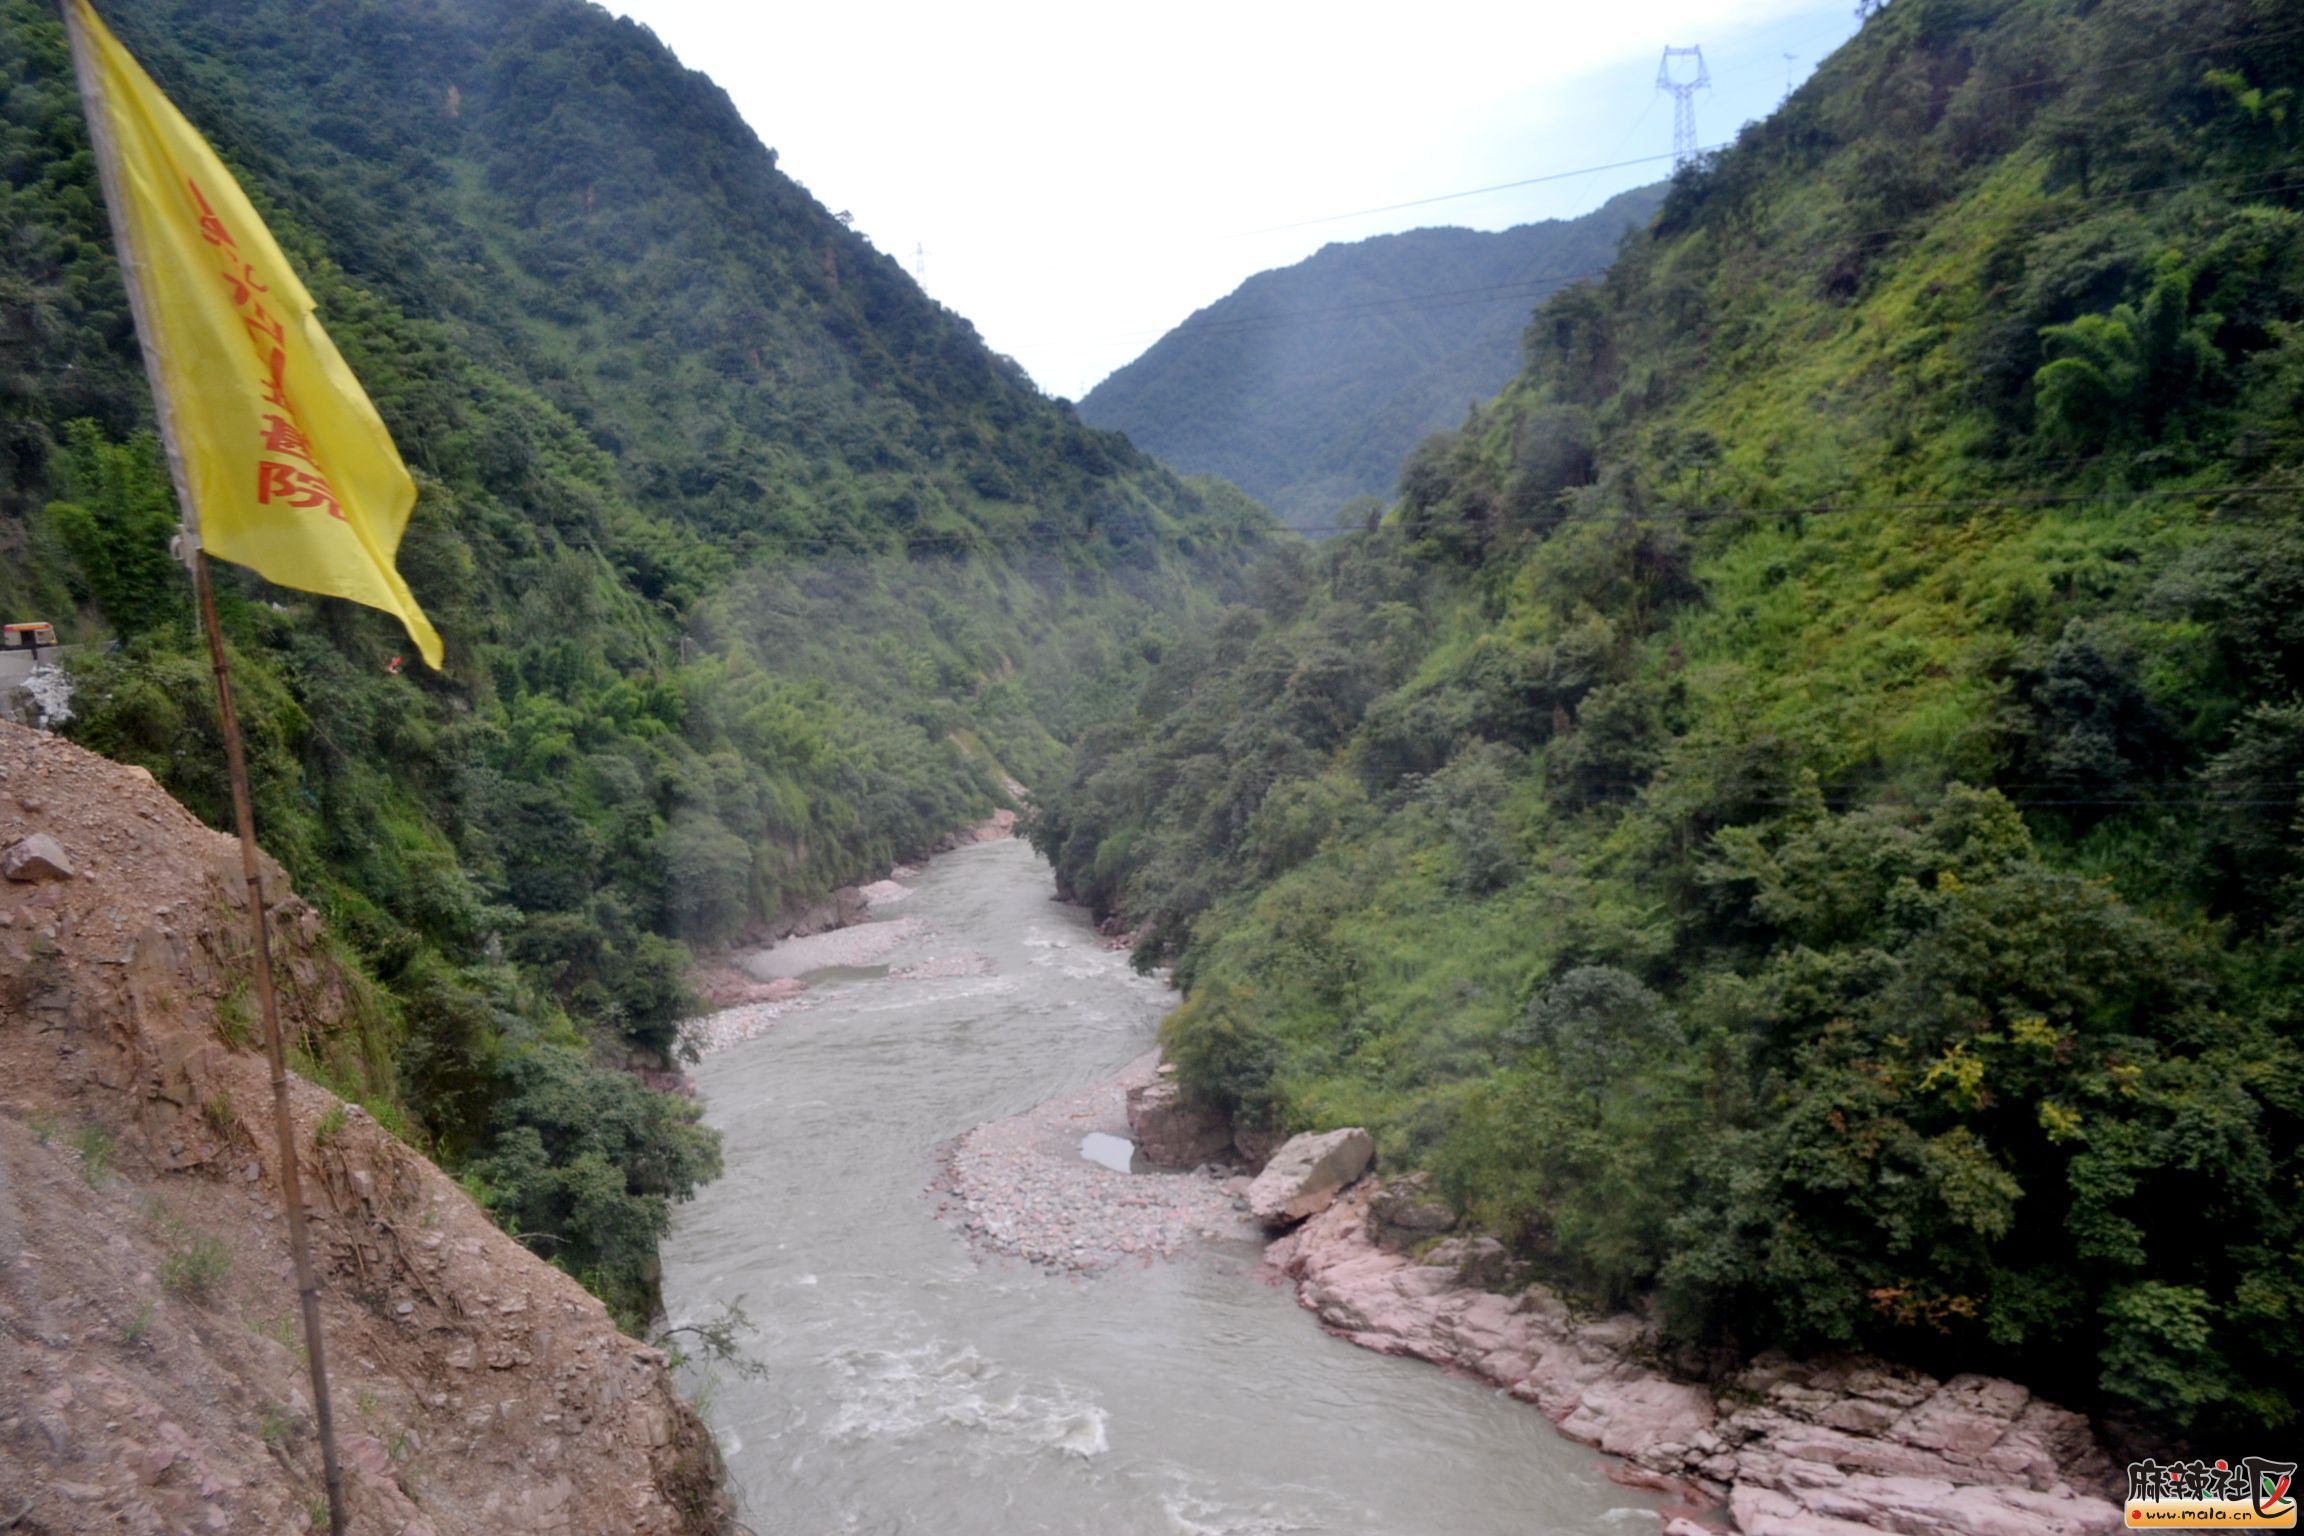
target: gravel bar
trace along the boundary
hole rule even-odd
[[[1244,1214],[1245,1176],[1228,1172],[1119,1172],[1083,1157],[1080,1144],[1091,1131],[1127,1138],[1126,1090],[1154,1079],[1159,1054],[1152,1051],[1109,1080],[969,1131],[945,1149],[942,1179],[930,1188],[942,1196],[938,1213],[980,1248],[1068,1273],[1095,1274],[1125,1260],[1168,1259],[1209,1240],[1261,1241],[1261,1233]]]

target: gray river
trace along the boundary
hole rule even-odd
[[[710,1319],[737,1297],[757,1327],[744,1343],[770,1374],[703,1384],[750,1525],[763,1536],[1210,1533],[1329,1532],[1352,1536],[1550,1532],[1654,1536],[1656,1499],[1609,1483],[1594,1452],[1561,1439],[1533,1409],[1421,1363],[1388,1359],[1324,1336],[1285,1287],[1268,1283],[1250,1243],[1220,1243],[1183,1258],[1078,1279],[979,1254],[937,1217],[930,1186],[940,1146],[973,1126],[1102,1079],[1146,1050],[1173,995],[1101,945],[1080,912],[1052,901],[1048,870],[1022,841],[998,841],[937,858],[889,915],[928,925],[888,959],[890,969],[965,952],[990,961],[985,974],[900,978],[875,965],[821,974],[810,997],[763,1036],[709,1056],[696,1071],[711,1122],[725,1134],[726,1175],[680,1211],[665,1250],[667,1308],[675,1321]]]

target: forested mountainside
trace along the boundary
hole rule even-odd
[[[325,914],[365,992],[362,1044],[316,1047],[303,1064],[445,1159],[502,1219],[632,1317],[651,1304],[654,1242],[669,1208],[718,1166],[692,1106],[616,1069],[671,1052],[688,953],[913,852],[1057,768],[1064,738],[1131,697],[1135,636],[1190,628],[1194,596],[1270,525],[1236,490],[1180,481],[1115,435],[1085,428],[784,175],[720,92],[637,27],[575,0],[119,0],[102,8],[124,41],[243,176],[403,450],[422,492],[399,565],[447,641],[447,671],[427,674],[388,618],[223,574],[263,840]],[[166,541],[175,519],[56,10],[39,0],[0,1],[0,609],[55,621],[80,642],[74,739],[151,772],[212,823],[227,814],[210,680]]]
[[[1607,266],[1625,232],[1648,222],[1664,193],[1656,186],[1620,194],[1589,214],[1490,232],[1438,227],[1326,246],[1300,263],[1253,276],[1231,294],[1196,313],[1090,391],[1078,405],[1083,421],[1126,433],[1141,448],[1182,471],[1220,476],[1252,492],[1293,527],[1328,528],[1351,497],[1388,495],[1403,457],[1428,433],[1461,424],[1468,407],[1499,392],[1520,367],[1519,336],[1534,302]]]
[[[1527,367],[1495,402],[1409,456],[1383,526],[1321,547],[1274,550],[1247,605],[1167,651],[1128,722],[1094,731],[1033,831],[1072,890],[1141,926],[1140,957],[1173,959],[1191,994],[1164,1037],[1188,1084],[1252,1124],[1374,1126],[1387,1167],[1427,1167],[1451,1199],[1558,1279],[1600,1299],[1649,1298],[1680,1340],[1734,1350],[1862,1345],[1920,1363],[2005,1372],[2169,1442],[2296,1423],[2290,1341],[2304,1312],[2304,822],[2304,26],[2272,0],[1892,0],[1775,115],[1684,175],[1606,277],[1553,297],[1527,330]]]

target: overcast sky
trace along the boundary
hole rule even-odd
[[[1612,194],[1668,173],[1673,103],[1654,89],[1663,46],[1702,44],[1714,88],[1696,98],[1700,139],[1715,144],[1781,100],[1788,66],[1801,79],[1855,30],[1851,0],[1536,0],[1437,0],[1376,6],[1353,0],[1183,0],[1137,9],[1045,0],[876,0],[860,5],[734,5],[725,0],[608,0],[725,88],[785,171],[910,269],[923,245],[926,291],[973,321],[991,346],[1018,358],[1047,392],[1074,398],[1254,272],[1296,262],[1329,242],[1446,223],[1489,229],[1585,212]],[[1644,164],[1374,214],[1362,211],[1646,156]]]

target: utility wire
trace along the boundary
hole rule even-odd
[[[1232,238],[1244,238],[1427,206],[1676,158],[1671,152],[1585,167],[1552,172],[1516,181],[1434,195],[1396,203],[1319,216],[1237,232]],[[1978,88],[1974,95],[1993,95],[2088,79],[2179,59],[2278,42],[2304,35],[2304,26],[2270,32],[2246,34],[2174,52],[2159,51],[2123,62],[2056,74],[2043,74],[2023,80]],[[1729,143],[1701,146],[1698,154],[1710,154],[1733,146]]]
[[[1520,302],[1542,298],[1568,284],[1606,275],[1616,264],[1612,261],[1604,265],[1548,273],[1464,289],[1432,290],[1287,311],[1257,313],[1197,323],[1189,318],[1162,335],[1186,337],[1236,335],[1295,328],[1294,322],[1310,319],[1370,317],[1444,310],[1486,303]],[[2231,184],[2220,177],[2197,178],[2148,188],[2059,200],[2058,208],[2084,208],[2221,184],[2231,185],[2233,191],[2261,193],[2304,190],[2304,176],[2289,170]],[[1857,233],[1848,238],[1861,243],[1878,243],[1937,222],[1927,215]],[[2063,218],[2026,224],[2026,232],[2039,233],[2083,222],[2088,215],[2075,213]]]
[[[1706,505],[1682,510],[1645,512],[1622,511],[1574,514],[1561,519],[1561,524],[1678,524],[1691,526],[1746,520],[1796,520],[1867,513],[2020,510],[2049,511],[2098,505],[2118,507],[2141,502],[2207,501],[2222,498],[2246,501],[2286,497],[2304,503],[2304,484],[2245,484],[2189,488],[1970,497],[1950,497],[1769,506]],[[1090,524],[1079,529],[1040,533],[1006,534],[988,530],[968,533],[914,532],[881,538],[760,532],[757,544],[762,552],[817,551],[869,560],[888,559],[929,548],[988,553],[1094,545],[1109,542],[1110,527]],[[1222,526],[1185,532],[1203,544],[1221,544],[1245,537],[1279,534],[1350,534],[1370,531],[1366,522],[1294,526],[1276,522],[1268,526]],[[1406,533],[1400,522],[1388,520],[1377,525],[1377,532]]]
[[[1447,193],[1396,203],[1241,231],[1230,238],[1243,238],[1310,227],[1357,218],[1427,206],[1620,169],[1674,159],[1676,155],[1668,152],[1609,163],[1550,173],[1511,182]],[[1728,146],[1716,144],[1702,147],[1698,153],[1710,153]]]
[[[1918,498],[1892,501],[1822,502],[1805,506],[1744,507],[1714,505],[1667,512],[1610,512],[1574,515],[1563,519],[1564,523],[1675,523],[1692,525],[1746,519],[1795,519],[1864,513],[1883,513],[2054,509],[2098,503],[2123,504],[2144,501],[2206,500],[2217,498],[2291,497],[2304,502],[2304,484],[2280,485],[2257,484],[2192,488],[1960,498]],[[1298,527],[1296,532],[1343,533],[1366,531],[1366,523]],[[1383,529],[1400,529],[1399,523],[1385,522]]]
[[[1295,321],[1368,317],[1459,308],[1470,304],[1514,302],[1546,296],[1560,287],[1607,274],[1615,262],[1568,271],[1554,271],[1487,285],[1386,296],[1292,310],[1260,312],[1202,322],[1187,319],[1163,334],[1162,339],[1249,334],[1293,328]],[[2210,186],[2224,186],[2238,194],[2304,191],[2304,173],[2288,170],[2234,182],[2224,177],[2202,177],[2145,188],[2058,199],[2053,206],[2061,210],[2093,209],[2099,205],[2147,198]],[[1930,214],[1854,233],[1845,238],[1861,243],[1879,243],[1939,222]],[[2044,232],[2084,221],[2089,215],[2072,211],[2065,217],[2025,224],[2026,233]]]
[[[1892,809],[1901,804],[1917,810],[1942,804],[1947,794],[1941,789],[1927,793],[1910,793],[1889,782],[1870,794],[1838,793],[1808,797],[1792,795],[1742,795],[1729,791],[1717,791],[1719,801],[1726,805],[1783,808],[1816,805],[1829,810]],[[1987,782],[1967,785],[1973,789],[1998,791],[2009,804],[2022,809],[2079,807],[2201,809],[2181,788],[2162,796],[2093,797],[2089,796],[2028,797],[2005,794],[2004,787]],[[2298,795],[2258,799],[2235,799],[2203,793],[2196,798],[2210,807],[2253,808],[2292,808],[2298,805]],[[1654,780],[1605,779],[1596,781],[1598,788],[1635,794],[1655,786]]]
[[[2048,85],[2090,79],[2184,58],[2284,41],[2304,35],[2304,27],[2292,27],[2276,31],[2245,34],[2183,50],[2150,53],[2124,62],[2098,66],[2057,75],[2044,75],[1991,87],[1981,87],[1974,93],[1979,96],[2003,94]]]

